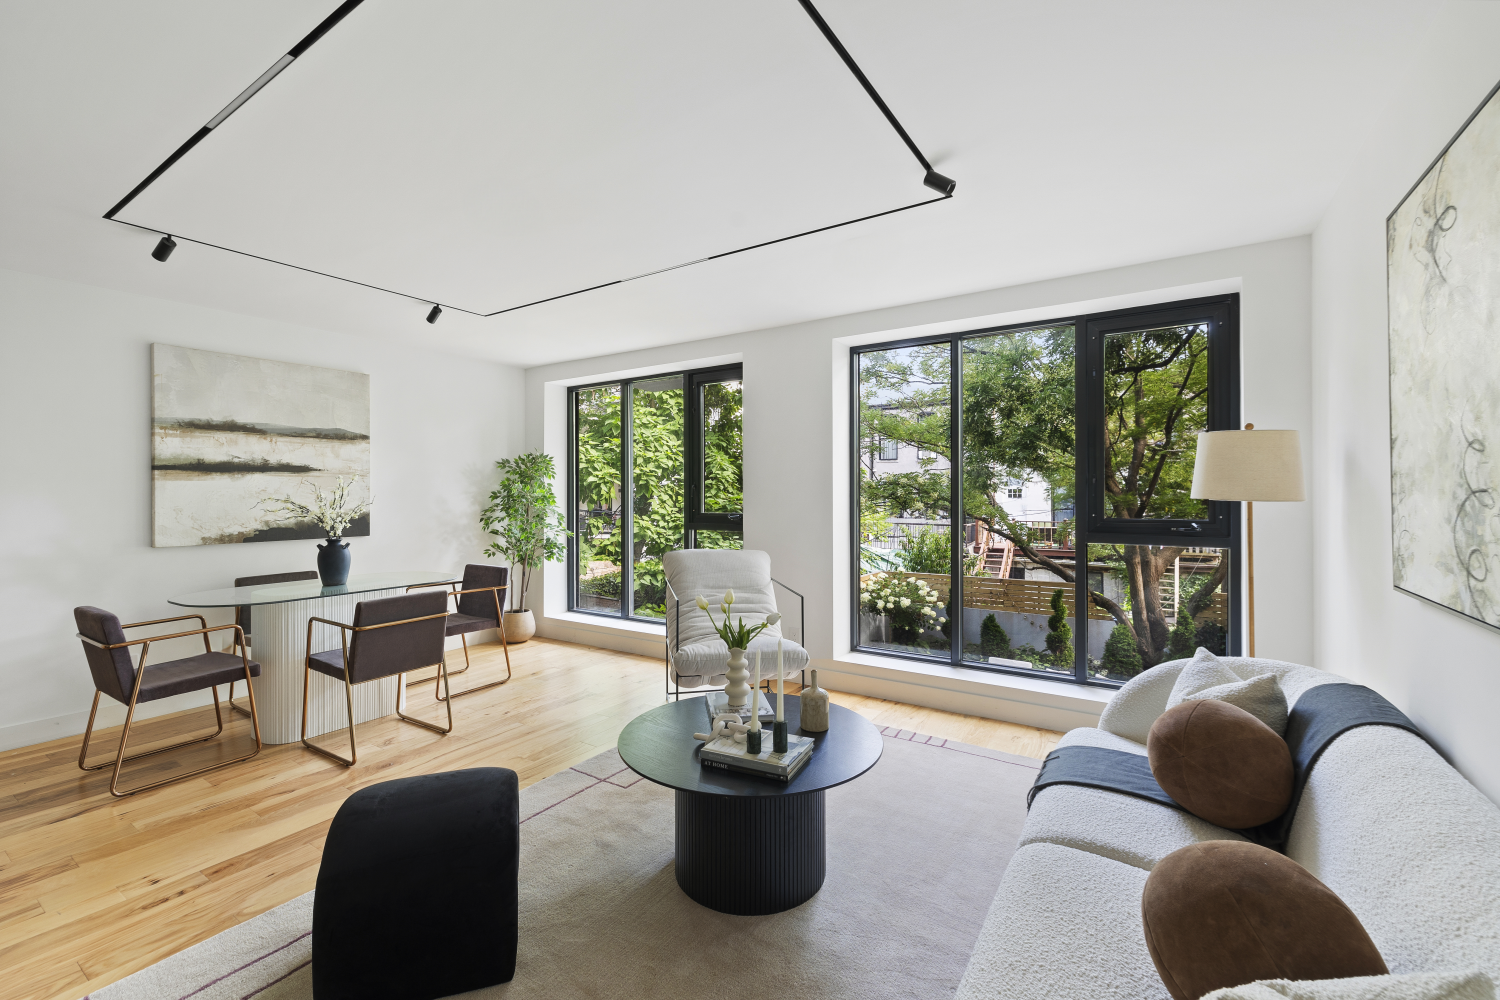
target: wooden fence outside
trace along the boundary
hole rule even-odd
[[[1062,588],[1068,617],[1075,618],[1073,585],[1054,581],[1025,580],[984,577],[964,577],[964,606],[968,608],[1047,616],[1051,614],[1050,602],[1054,591]],[[1228,627],[1228,594],[1217,592],[1212,595],[1208,606],[1195,617],[1197,621],[1214,621],[1222,627]],[[944,603],[948,598],[950,579],[946,574],[901,574],[922,580],[935,590]],[[1092,620],[1113,620],[1109,612],[1090,603],[1087,617]]]

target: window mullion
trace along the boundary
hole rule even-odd
[[[621,527],[620,531],[621,563],[621,581],[620,616],[625,619],[632,617],[634,596],[633,573],[633,523],[634,501],[633,463],[633,383],[626,381],[621,383],[620,397],[621,403],[620,425],[621,445]]]
[[[955,666],[961,665],[964,646],[963,625],[963,585],[964,537],[962,429],[962,372],[961,341],[955,337],[950,343],[950,546],[951,553],[950,586],[951,623],[950,628],[950,660]]]
[[[1090,539],[1088,532],[1090,491],[1089,483],[1093,465],[1093,417],[1096,408],[1092,394],[1094,382],[1089,375],[1094,356],[1092,350],[1097,333],[1087,329],[1084,317],[1074,321],[1075,393],[1074,414],[1075,418],[1074,451],[1075,479],[1074,499],[1075,585],[1075,630],[1081,638],[1075,638],[1075,680],[1082,682],[1088,680],[1087,665],[1089,638],[1088,556]]]

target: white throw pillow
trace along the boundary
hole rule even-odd
[[[1495,1000],[1494,984],[1487,974],[1477,971],[1466,973],[1425,973],[1308,981],[1269,980],[1212,991],[1201,1000]]]
[[[1280,735],[1285,735],[1288,718],[1288,703],[1275,675],[1270,673],[1244,679],[1201,646],[1178,676],[1166,705],[1167,711],[1189,700],[1220,700],[1247,711]]]

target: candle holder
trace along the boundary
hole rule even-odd
[[[761,730],[757,729],[751,729],[746,734],[746,748],[748,753],[752,755],[759,755],[762,750]]]
[[[785,721],[777,721],[773,723],[773,752],[780,754],[784,754],[788,751],[787,730],[787,725]]]

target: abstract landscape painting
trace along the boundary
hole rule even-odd
[[[1497,87],[1387,221],[1394,580],[1397,588],[1500,629],[1500,95]]]
[[[313,484],[326,488],[356,475],[367,489],[370,469],[369,375],[171,346],[153,344],[153,546],[202,545],[321,537],[325,534],[313,524],[277,522],[255,505],[266,496],[291,494],[303,500]],[[368,514],[352,524],[344,535],[369,535]]]

